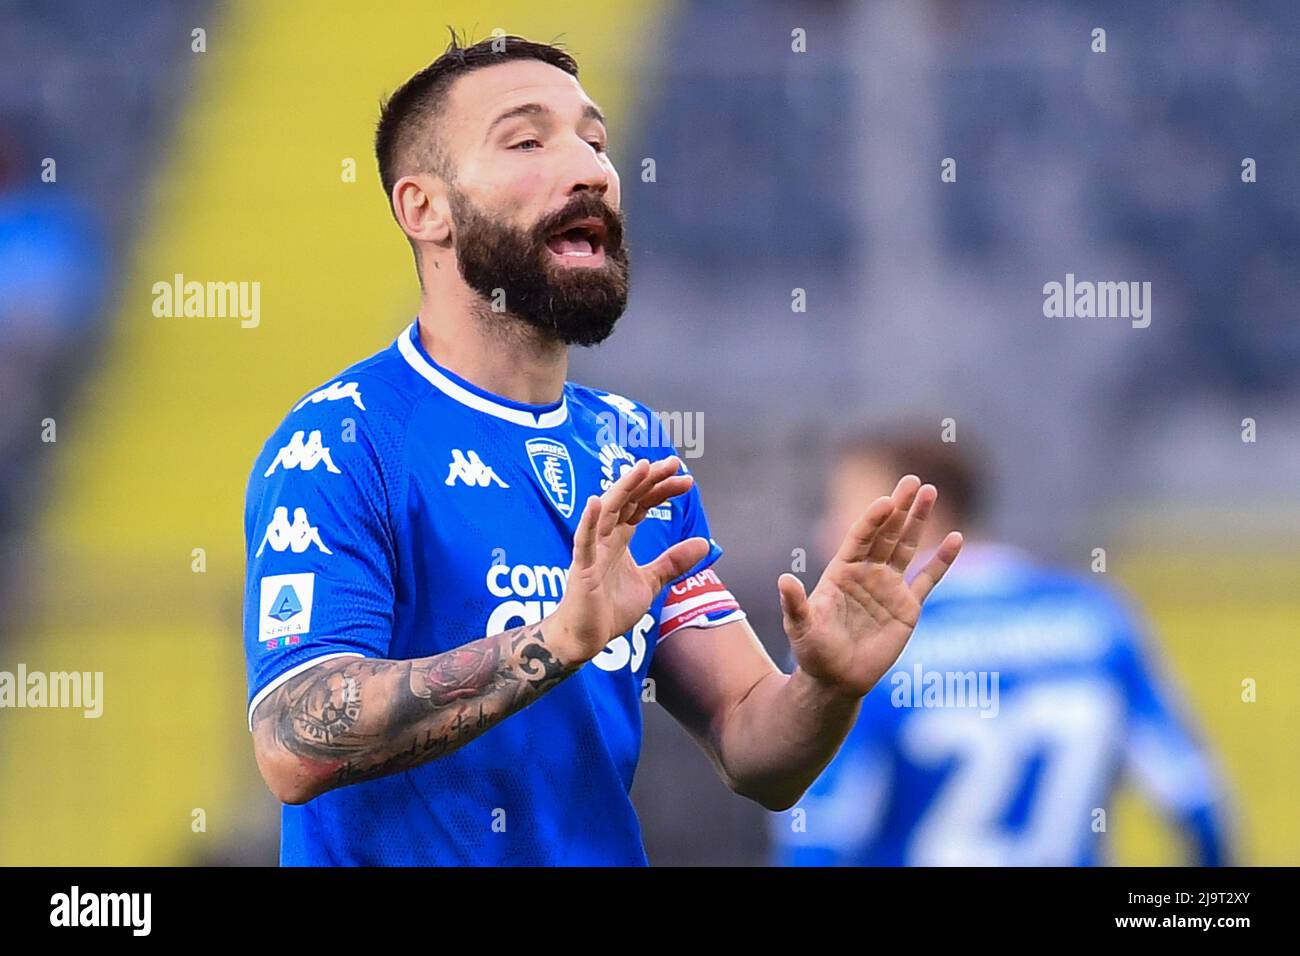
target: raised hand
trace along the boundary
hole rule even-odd
[[[810,596],[796,576],[786,573],[778,580],[784,627],[798,665],[810,676],[849,695],[864,696],[899,658],[916,625],[923,602],[954,561],[963,543],[960,533],[950,532],[919,574],[909,584],[903,575],[916,552],[922,528],[938,496],[934,487],[909,474],[901,479],[891,496],[876,499],[850,530]]]
[[[690,489],[694,479],[689,475],[677,475],[681,463],[675,455],[652,464],[643,458],[627,471],[601,496],[588,497],[575,533],[573,556],[563,597],[554,613],[542,622],[547,644],[567,663],[585,662],[600,652],[610,640],[632,627],[648,609],[657,594],[675,578],[689,570],[709,552],[709,542],[703,538],[692,538],[675,544],[646,565],[637,565],[627,548],[637,525],[650,509]]]

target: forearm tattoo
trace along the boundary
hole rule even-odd
[[[322,791],[406,770],[454,751],[545,693],[579,668],[560,662],[545,644],[540,625],[527,625],[427,658],[403,661],[348,658],[326,661],[285,682],[258,705],[253,731],[261,748],[276,747],[296,756]]]

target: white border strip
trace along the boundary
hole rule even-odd
[[[560,407],[539,415],[502,405],[469,391],[447,377],[431,365],[420,353],[411,340],[410,336],[413,325],[405,330],[397,340],[398,347],[406,361],[425,379],[453,399],[466,406],[522,426],[540,429],[555,427],[563,423],[568,417],[567,398],[562,396]]]
[[[734,596],[725,586],[721,590],[698,594],[689,598],[676,601],[667,600],[661,609],[659,623],[662,624],[696,608],[723,600],[737,601]]]
[[[660,634],[656,639],[656,647],[668,637],[674,636],[684,630],[691,628],[707,629],[746,619],[747,615],[743,609],[737,608],[722,618],[715,620],[710,620],[707,616],[702,614],[678,626],[666,635]]]
[[[249,704],[248,713],[249,732],[253,731],[253,713],[262,700],[289,679],[319,664],[332,659],[347,657],[365,657],[360,652],[336,652],[322,655],[308,660],[286,671],[260,690]]]

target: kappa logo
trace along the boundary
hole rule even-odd
[[[458,479],[468,486],[487,487],[493,482],[502,489],[510,487],[494,471],[491,467],[484,463],[474,450],[470,450],[467,456],[458,449],[453,449],[449,472],[445,482],[446,486],[454,486]]]
[[[342,381],[333,383],[310,394],[296,405],[292,411],[296,412],[308,404],[317,404],[323,402],[345,399],[351,399],[358,409],[365,411],[357,382],[351,382],[343,383]]]
[[[548,498],[560,514],[566,518],[572,517],[574,509],[574,472],[572,460],[567,446],[558,440],[543,438],[531,438],[524,444],[534,471]]]
[[[288,518],[288,507],[276,507],[256,556],[260,557],[267,544],[276,552],[291,551],[296,554],[304,553],[313,544],[326,555],[333,554],[323,543],[317,527],[310,525],[305,509],[300,507],[294,509],[293,521],[291,525]]]
[[[287,470],[297,468],[308,472],[323,462],[330,473],[337,474],[341,473],[332,460],[329,449],[324,447],[320,430],[313,430],[304,442],[305,431],[296,431],[287,444],[280,449],[263,477],[268,477],[280,466]]]
[[[262,577],[260,584],[260,610],[259,641],[271,649],[299,644],[301,635],[310,631],[315,573],[297,573]]]
[[[644,430],[649,426],[646,418],[632,401],[623,396],[612,393],[606,393],[598,396],[605,402],[621,412]]]

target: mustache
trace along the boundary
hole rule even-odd
[[[599,196],[593,193],[578,193],[562,208],[539,221],[533,230],[533,237],[541,244],[562,227],[575,220],[591,217],[601,219],[605,227],[606,235],[603,243],[607,252],[619,250],[622,246],[624,230],[624,218],[621,210],[615,210]]]

